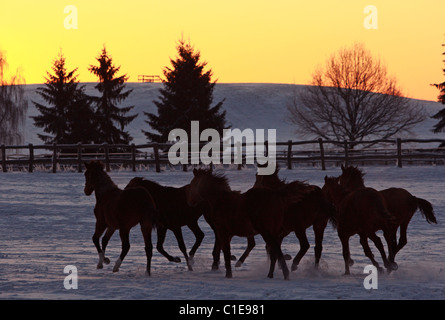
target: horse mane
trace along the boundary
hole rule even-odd
[[[216,187],[217,189],[227,191],[232,191],[229,184],[228,179],[223,173],[219,172],[214,172],[210,169],[194,169],[194,171],[193,172],[195,176],[203,176],[208,178],[212,181],[212,185]]]
[[[361,183],[364,187],[364,181],[363,176],[364,178],[365,174],[362,170],[357,167],[352,166],[344,167],[343,166],[341,167],[342,171],[342,176],[347,177],[357,183]]]

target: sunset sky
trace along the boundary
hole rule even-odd
[[[394,75],[408,97],[435,101],[439,91],[428,84],[444,82],[442,54],[445,48],[441,46],[445,41],[445,0],[365,0],[345,0],[341,1],[321,0],[308,1],[290,0],[224,0],[129,0],[125,1],[107,0],[47,0],[37,1],[29,0],[11,1],[1,0],[0,5],[0,48],[6,55],[11,72],[19,67],[28,84],[44,82],[44,77],[61,48],[67,60],[69,70],[78,67],[79,80],[83,82],[97,81],[95,77],[87,71],[89,65],[97,63],[95,59],[105,43],[117,66],[121,64],[121,73],[127,73],[130,82],[137,82],[138,74],[162,75],[163,68],[170,65],[169,59],[176,57],[176,45],[181,37],[191,42],[211,68],[218,83],[257,82],[307,84],[316,65],[323,64],[330,55],[339,49],[357,42],[363,42],[372,53],[384,60],[390,73]],[[369,14],[364,13],[364,8],[372,4],[377,10],[377,29],[366,29],[363,22]],[[77,7],[77,29],[65,29],[65,21],[72,11],[65,13],[64,8],[69,5]]]

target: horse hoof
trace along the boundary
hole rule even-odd
[[[291,255],[287,254],[284,254],[283,256],[285,260],[291,260],[292,259]]]
[[[238,261],[237,261],[235,265],[235,267],[241,267],[243,263],[244,262]]]
[[[298,268],[298,264],[292,264],[291,269],[291,271],[296,271]]]
[[[350,259],[349,260],[349,266],[353,266],[354,264],[354,260]]]
[[[118,272],[119,270],[119,268],[114,267],[113,270],[113,272]]]
[[[150,271],[146,270],[145,275],[145,276],[150,277],[151,277],[151,275]]]
[[[110,259],[105,257],[103,262],[108,265],[110,263]]]
[[[181,262],[181,259],[178,257],[174,257],[172,260],[172,262],[179,263]]]
[[[236,257],[233,255],[231,255],[231,261],[237,261]]]
[[[216,271],[219,270],[219,266],[217,265],[212,265],[211,269],[212,271]]]
[[[98,264],[97,267],[97,269],[103,269],[103,264]]]
[[[398,269],[398,264],[396,262],[392,262],[390,266],[392,268],[390,269],[394,271]]]

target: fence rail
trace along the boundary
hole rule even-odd
[[[328,163],[359,164],[371,163],[396,164],[400,167],[405,163],[424,163],[445,164],[445,149],[437,147],[429,148],[410,147],[409,144],[422,144],[445,143],[444,139],[412,139],[378,140],[360,142],[338,141],[317,139],[319,140],[276,142],[276,160],[291,169],[295,163],[307,163],[320,166],[324,171]],[[138,165],[153,165],[157,173],[161,171],[161,164],[170,165],[167,154],[167,149],[173,144],[163,143],[150,143],[138,145],[133,144],[129,145],[85,144],[80,144],[24,145],[0,145],[0,152],[1,156],[0,163],[3,172],[8,172],[8,168],[12,171],[16,168],[26,168],[31,173],[37,165],[43,166],[55,173],[63,165],[74,167],[81,173],[84,161],[99,160],[103,162],[107,171],[110,171],[113,166],[127,166],[136,172]],[[255,155],[247,153],[246,142],[239,147],[242,152],[242,164],[238,164],[239,169],[244,164],[256,161]],[[359,149],[355,147],[360,146],[379,145],[378,148],[363,147]],[[267,153],[268,142],[266,140],[265,149]],[[183,164],[183,170],[187,171],[187,166]],[[231,150],[235,150],[233,144]],[[189,160],[192,156],[189,152]]]

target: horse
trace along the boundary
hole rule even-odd
[[[375,189],[369,188],[362,188],[350,192],[338,183],[339,177],[326,177],[324,185],[322,189],[329,201],[334,204],[336,211],[336,215],[334,219],[335,224],[342,246],[343,256],[345,264],[345,275],[350,274],[349,267],[353,265],[354,261],[350,258],[349,239],[352,235],[358,234],[360,238],[360,242],[364,250],[365,255],[369,258],[374,266],[381,272],[382,270],[373,255],[368,243],[368,237],[372,240],[378,249],[382,257],[385,266],[389,272],[395,269],[396,265],[388,260],[381,240],[376,234],[377,231],[383,229],[387,223],[392,217],[387,210],[383,198]]]
[[[318,268],[321,255],[323,249],[322,245],[325,229],[329,220],[333,218],[335,214],[335,210],[331,203],[326,198],[321,188],[314,185],[307,185],[308,190],[302,200],[291,205],[286,215],[283,233],[283,238],[293,231],[298,239],[300,244],[300,249],[293,261],[291,268],[292,271],[297,270],[299,263],[310,247],[306,233],[306,229],[312,226],[314,231],[315,239],[315,268]],[[278,177],[279,169],[278,166],[272,175],[256,175],[256,179],[254,187],[263,187],[276,190],[285,187],[288,183],[284,180],[282,180]]]
[[[233,236],[253,238],[257,233],[262,236],[270,250],[271,259],[268,277],[272,279],[276,261],[279,261],[283,273],[284,279],[289,279],[289,272],[281,248],[281,234],[284,215],[291,201],[299,201],[298,196],[292,195],[288,188],[283,192],[277,192],[263,188],[252,188],[244,193],[231,190],[227,178],[223,175],[214,173],[210,170],[200,169],[193,169],[194,176],[190,184],[187,197],[189,204],[193,206],[203,201],[207,202],[210,210],[204,212],[204,216],[215,234],[215,246],[213,252],[213,265],[218,264],[221,248],[223,252],[226,271],[226,278],[232,278],[230,242]]]
[[[395,218],[388,227],[388,231],[384,234],[388,247],[392,247],[392,252],[389,256],[389,261],[394,262],[395,256],[407,243],[407,231],[408,225],[415,212],[419,210],[428,223],[437,223],[432,204],[428,201],[424,199],[416,197],[405,189],[401,188],[390,188],[379,191],[385,200],[387,205],[387,209]],[[365,174],[358,168],[351,166],[345,167],[341,165],[342,173],[338,182],[349,190],[356,190],[365,187],[363,178]],[[400,235],[398,243],[396,241],[396,233],[400,226]]]
[[[143,188],[129,188],[121,191],[104,170],[104,165],[100,162],[94,160],[89,163],[84,163],[86,168],[84,192],[88,197],[95,191],[96,204],[94,210],[96,221],[95,230],[92,240],[97,250],[99,256],[98,269],[103,268],[103,263],[107,264],[111,261],[105,257],[105,250],[109,240],[116,229],[119,233],[122,245],[122,250],[113,268],[113,272],[118,272],[121,265],[130,248],[129,235],[130,230],[136,225],[140,224],[141,229],[144,240],[147,262],[146,269],[146,273],[149,277],[151,273],[152,244],[151,237],[152,228],[156,227],[157,213],[156,206],[154,201],[150,194]],[[100,246],[99,239],[106,229],[106,233],[102,238],[102,247]]]
[[[177,240],[180,249],[184,256],[189,271],[193,271],[191,262],[197,249],[200,245],[204,237],[204,234],[198,224],[198,220],[202,213],[204,208],[198,207],[192,207],[187,204],[186,193],[187,185],[179,188],[167,186],[163,186],[156,182],[139,177],[134,177],[127,185],[125,189],[137,187],[144,187],[151,195],[155,202],[158,213],[157,230],[157,250],[170,261],[179,263],[182,259],[170,255],[164,250],[163,245],[167,230],[168,229],[172,230]],[[192,231],[196,240],[188,256],[184,241],[181,227],[186,225]]]

